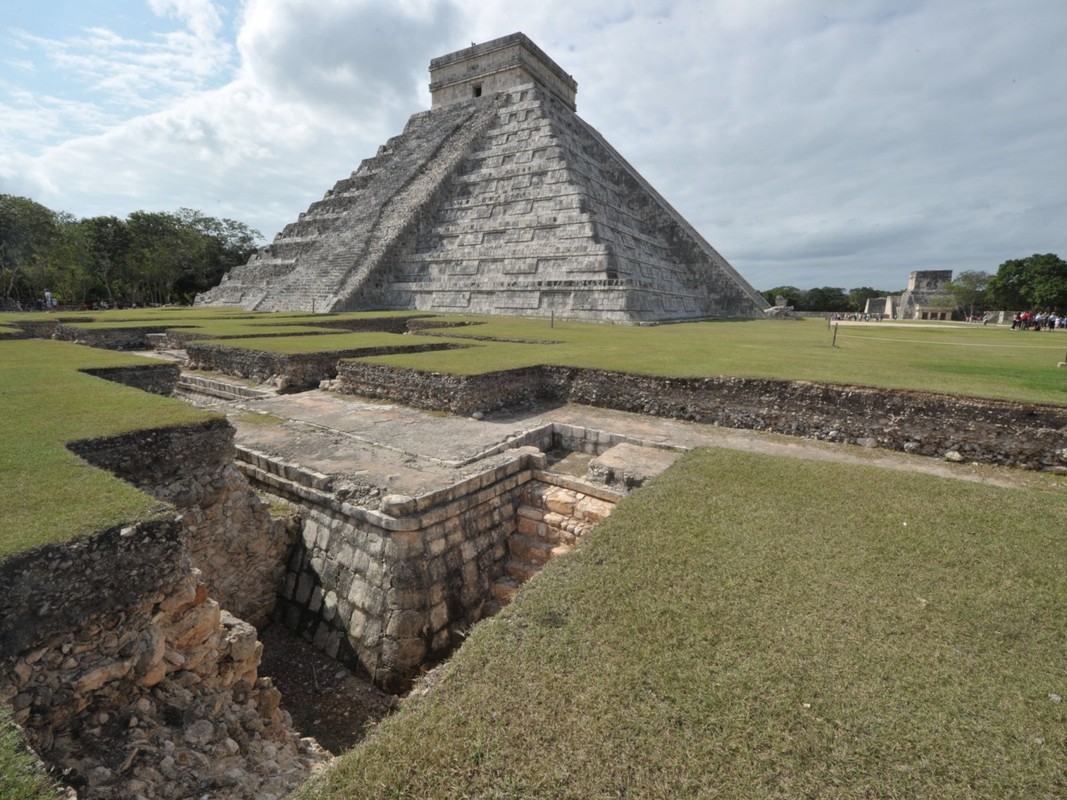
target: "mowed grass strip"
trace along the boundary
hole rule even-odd
[[[797,321],[764,320],[687,323],[649,327],[604,325],[519,318],[463,318],[485,323],[456,329],[436,329],[432,333],[460,341],[469,336],[556,341],[555,345],[467,340],[472,348],[438,353],[373,357],[369,360],[425,371],[471,374],[547,364],[676,377],[735,376],[867,385],[1061,405],[1067,404],[1067,371],[1056,367],[1067,351],[1067,332],[1024,333],[996,327],[949,325],[937,328],[913,326],[841,326],[835,343],[825,320],[812,319]]]
[[[653,485],[632,495],[572,553],[548,565],[499,616],[478,625],[447,667],[429,699],[410,701],[362,745],[296,794],[302,800],[333,798],[888,798],[1063,797],[1067,795],[1067,653],[1067,537],[1067,496],[1047,491],[998,488],[919,475],[718,450],[691,452]]]
[[[146,515],[159,504],[154,499],[104,471],[89,465],[67,450],[67,442],[153,428],[199,422],[217,415],[201,411],[179,400],[161,397],[85,374],[82,369],[158,363],[128,355],[49,340],[0,341],[0,412],[4,421],[0,450],[0,558],[45,543],[64,540]]]
[[[6,800],[59,800],[60,793],[43,768],[25,746],[22,736],[11,720],[9,711],[5,708],[0,707],[0,796]]]
[[[440,344],[442,340],[427,337],[379,332],[351,332],[339,333],[333,332],[314,336],[299,336],[243,337],[238,339],[198,340],[195,344],[212,345],[286,355],[325,353],[380,348],[416,348]],[[467,347],[471,343],[458,340],[454,342],[457,347]]]

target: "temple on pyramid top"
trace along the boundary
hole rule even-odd
[[[578,83],[566,73],[541,49],[522,33],[516,33],[433,59],[430,63],[430,89],[433,109],[454,102],[510,90],[532,82],[561,101],[572,111],[576,111],[575,97]]]
[[[243,265],[233,268],[216,288],[197,296],[197,305],[224,305],[260,310],[320,312],[383,309],[536,316],[633,323],[690,319],[763,316],[767,302],[600,134],[576,114],[576,81],[525,35],[516,33],[432,59],[430,67],[431,110],[413,114],[404,130],[333,187]]]

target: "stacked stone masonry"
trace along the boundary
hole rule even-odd
[[[606,499],[602,491],[599,498],[580,490],[540,480],[532,480],[524,486],[520,496],[520,504],[516,511],[516,530],[508,539],[508,558],[505,564],[505,574],[492,584],[492,595],[500,603],[510,602],[522,584],[535,576],[548,561],[569,551],[598,523],[611,514],[617,498]],[[555,475],[550,480],[559,481]]]
[[[448,343],[425,343],[391,347],[364,347],[338,351],[297,354],[284,354],[223,345],[186,342],[187,369],[220,372],[229,375],[267,384],[280,392],[294,392],[317,388],[321,382],[336,377],[338,363],[341,359],[410,352],[422,352],[451,349],[456,346]]]
[[[258,626],[267,620],[273,608],[275,591],[283,576],[285,559],[294,542],[296,531],[288,528],[284,520],[274,520],[234,463],[233,428],[222,418],[201,424],[141,431],[124,435],[71,443],[71,450],[94,465],[107,470],[171,505],[182,515],[185,546],[215,600],[232,613]]]
[[[1067,410],[1061,407],[860,386],[733,377],[669,378],[548,366],[469,376],[425,372],[374,364],[342,362],[335,385],[339,391],[465,415],[531,407],[538,404],[570,402],[735,428],[759,430],[939,457],[956,452],[963,460],[1067,473]]]
[[[242,453],[242,468],[259,488],[299,505],[304,521],[301,539],[290,558],[276,613],[288,629],[307,638],[331,656],[365,673],[386,690],[404,690],[424,666],[444,657],[460,642],[474,623],[497,609],[502,589],[537,570],[556,547],[567,547],[605,515],[619,496],[616,492],[544,473],[545,457],[536,446],[523,446],[501,453],[496,465],[468,479],[416,498],[386,496],[378,510],[353,505],[336,497],[330,477],[275,461],[262,454]],[[551,489],[534,489],[534,483],[563,483]]]
[[[280,695],[268,680],[256,677],[261,650],[254,627],[221,609],[188,559],[179,522],[171,518],[109,529],[94,536],[23,553],[0,563],[0,699],[9,706],[32,748],[85,798],[280,797],[306,779],[313,768],[329,757],[311,740],[297,739],[287,713],[279,709]]]
[[[308,638],[328,654],[368,674],[376,683],[389,690],[405,689],[424,664],[444,657],[485,613],[492,583],[503,574],[507,553],[506,540],[515,530],[515,511],[522,486],[530,479],[530,469],[544,460],[541,454],[531,450],[503,460],[500,466],[441,491],[419,498],[386,498],[382,511],[372,511],[342,502],[326,491],[307,485],[294,474],[295,481],[269,470],[245,465],[259,486],[300,503],[304,522],[302,537],[290,558],[277,612],[287,628]]]

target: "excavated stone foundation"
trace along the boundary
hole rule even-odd
[[[496,464],[458,483],[417,497],[387,495],[377,511],[338,500],[323,477],[251,452],[242,453],[242,468],[261,489],[285,497],[299,507],[304,523],[301,538],[289,561],[276,612],[287,628],[311,640],[329,655],[369,675],[379,686],[394,691],[405,691],[424,666],[448,655],[478,620],[494,612],[553,555],[563,552],[596,522],[608,515],[621,495],[617,491],[547,472],[545,455],[533,446],[509,450],[489,460]]]

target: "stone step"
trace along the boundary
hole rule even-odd
[[[526,582],[540,571],[540,566],[512,558],[508,560],[505,565],[505,574],[521,584]]]
[[[501,603],[509,603],[519,590],[520,584],[515,578],[506,575],[499,579],[492,585],[491,590],[492,597]]]
[[[226,400],[245,399],[259,399],[273,396],[274,392],[224,380],[202,376],[184,373],[180,376],[176,389],[181,392],[186,392],[215,397]]]
[[[562,527],[564,519],[558,515],[553,516],[543,511],[526,506],[519,506],[517,520],[517,529],[520,534],[554,545],[573,539],[573,535],[568,538]]]
[[[508,542],[509,551],[514,558],[536,566],[540,566],[548,562],[552,557],[555,545],[521,533],[516,533],[509,537]]]

